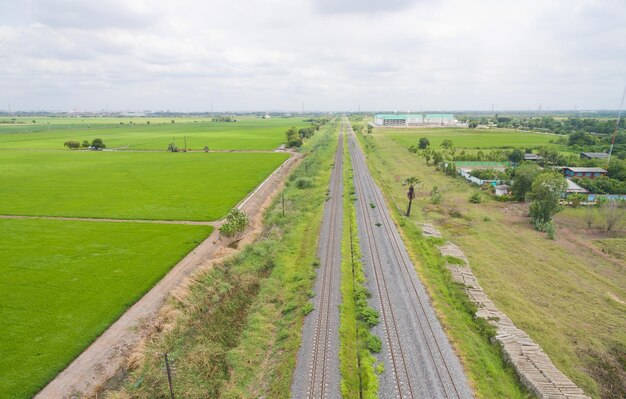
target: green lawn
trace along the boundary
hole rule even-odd
[[[0,151],[0,214],[139,219],[197,220],[214,220],[221,217],[283,162],[288,156],[283,153],[139,153],[76,151]]]
[[[98,137],[103,139],[108,148],[166,150],[169,143],[173,142],[182,149],[187,138],[187,149],[200,150],[206,146],[215,150],[270,150],[276,148],[285,141],[284,132],[293,125],[299,128],[310,125],[301,118],[284,118],[262,119],[244,118],[234,122],[212,122],[208,119],[196,118],[143,118],[35,118],[35,124],[30,120],[23,120],[24,124],[0,124],[0,149],[62,149],[66,140],[90,141]]]
[[[519,132],[511,130],[499,129],[491,129],[485,130],[454,128],[420,128],[408,129],[380,128],[375,131],[382,135],[388,136],[397,142],[407,147],[413,145],[418,146],[419,138],[424,137],[429,139],[431,148],[439,149],[443,139],[451,139],[455,148],[476,149],[515,148],[531,148],[539,146],[545,146],[554,149],[559,149],[564,146],[558,144],[550,143],[551,140],[555,141],[562,136],[554,134],[547,134],[528,132]]]
[[[210,234],[211,228],[207,226],[196,226],[37,220],[0,220],[0,251],[2,258],[0,265],[0,316],[2,320],[0,347],[0,398],[27,398],[32,396],[69,363],[131,305],[164,276],[173,265]]]

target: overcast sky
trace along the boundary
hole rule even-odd
[[[0,0],[0,109],[27,110],[159,110],[188,111],[275,110],[313,110],[369,110],[392,110],[418,112],[422,110],[498,109],[537,110],[541,103],[543,109],[617,109],[626,79],[626,1],[622,0],[257,0]]]

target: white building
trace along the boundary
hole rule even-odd
[[[374,121],[375,125],[380,126],[416,126],[427,125],[450,126],[454,126],[459,124],[452,114],[428,114],[425,116],[418,114],[376,114]]]

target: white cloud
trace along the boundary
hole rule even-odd
[[[360,102],[362,109],[489,109],[493,103],[499,109],[572,108],[615,108],[626,79],[625,4],[619,0],[526,2],[403,0],[389,2],[359,1],[302,0],[192,1],[152,1],[4,0],[0,5],[0,107],[10,102],[19,109],[103,109],[108,102],[109,109],[136,109],[207,110],[212,105],[218,110],[299,109],[303,100],[307,109],[355,109]]]

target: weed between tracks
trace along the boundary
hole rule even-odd
[[[291,175],[285,191],[285,205],[284,216],[280,195],[264,216],[266,229],[262,238],[226,262],[196,277],[187,297],[175,300],[176,315],[171,327],[156,335],[146,344],[143,359],[127,380],[122,390],[109,395],[110,398],[159,398],[168,396],[167,378],[164,372],[161,352],[168,352],[175,365],[174,392],[187,398],[254,398],[258,397],[285,398],[290,396],[290,387],[301,336],[301,328],[315,277],[317,244],[335,145],[336,124],[332,124],[312,138],[305,148],[310,151],[306,164],[300,165]],[[294,182],[301,177],[311,178],[312,188],[298,189]]]
[[[365,286],[365,276],[363,272],[361,260],[362,256],[358,239],[356,221],[356,210],[354,206],[354,191],[353,174],[350,163],[348,145],[344,145],[344,206],[342,252],[342,279],[341,283],[342,303],[340,309],[340,315],[341,321],[339,333],[341,342],[340,353],[341,375],[341,390],[343,398],[376,398],[378,390],[378,376],[375,370],[381,372],[372,353],[380,351],[381,340],[370,332],[370,328],[378,323],[378,314],[374,309],[368,306],[367,301],[369,294]]]
[[[533,397],[520,384],[514,371],[505,361],[502,355],[500,346],[492,340],[496,330],[485,321],[474,317],[476,307],[471,303],[462,287],[453,281],[450,273],[445,266],[446,261],[455,260],[442,258],[436,246],[442,244],[441,240],[424,237],[417,224],[403,216],[398,207],[393,206],[390,213],[400,231],[403,240],[416,267],[417,272],[424,284],[438,314],[440,320],[453,346],[461,359],[467,376],[478,398],[528,398]],[[365,151],[368,164],[380,165],[384,162],[371,138],[356,134]],[[371,168],[372,175],[381,188],[386,200],[394,204],[389,188],[376,168]]]

